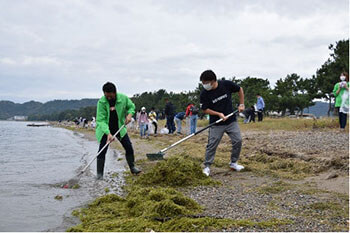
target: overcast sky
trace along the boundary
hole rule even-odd
[[[127,1],[69,0],[50,1],[44,0],[0,0],[0,100],[9,100],[22,103],[31,100],[44,102],[55,99],[99,98],[102,94],[101,87],[107,80],[116,83],[119,91],[130,96],[147,91],[154,91],[161,88],[176,92],[192,90],[197,86],[201,72],[210,68],[220,77],[237,77],[242,78],[249,76],[268,78],[271,84],[290,73],[296,73],[306,78],[311,77],[329,56],[328,45],[349,37],[349,9],[348,0],[220,0],[154,0]]]

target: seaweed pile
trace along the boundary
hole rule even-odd
[[[174,231],[213,231],[229,229],[233,227],[242,227],[259,226],[267,223],[261,223],[248,220],[239,220],[209,217],[201,215],[203,209],[199,204],[176,189],[180,187],[189,187],[201,185],[214,185],[219,183],[202,174],[201,168],[199,162],[187,156],[175,156],[166,160],[159,162],[142,175],[137,177],[129,175],[127,178],[129,181],[125,189],[128,193],[124,198],[115,194],[109,194],[98,198],[86,207],[79,210],[74,210],[72,214],[80,218],[81,224],[70,228],[66,231],[74,232],[77,231],[102,232],[106,231],[113,232],[126,232],[161,231],[165,232]],[[270,223],[271,226],[290,223],[277,220],[275,220]]]
[[[203,173],[199,162],[186,155],[181,155],[179,156],[175,156],[163,161],[158,162],[155,167],[154,167],[137,179],[136,184],[147,186],[177,187],[193,186],[206,185],[212,185],[219,184],[219,182],[215,181],[209,177],[205,176]]]

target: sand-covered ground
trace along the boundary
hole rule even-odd
[[[349,231],[349,133],[338,131],[335,120],[309,120],[287,119],[268,119],[264,122],[246,125],[241,124],[243,146],[240,161],[246,168],[243,172],[232,172],[228,166],[231,148],[229,139],[226,135],[218,148],[214,164],[212,168],[211,178],[221,185],[198,185],[179,187],[174,188],[194,200],[202,206],[201,217],[209,217],[215,219],[222,219],[237,220],[240,224],[215,225],[220,228],[205,228],[211,231]],[[138,166],[143,169],[143,174],[153,170],[157,162],[147,160],[146,153],[155,153],[183,137],[178,135],[165,135],[151,136],[147,139],[141,139],[136,131],[129,131],[133,143]],[[207,138],[207,132],[205,132],[168,151],[165,156],[166,159],[175,156],[187,156],[199,166],[202,166]],[[94,131],[89,130],[78,130],[92,140]],[[124,153],[119,143],[113,143],[112,147]],[[133,179],[138,180],[142,175]]]

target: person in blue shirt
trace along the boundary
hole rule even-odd
[[[256,107],[257,105],[258,115],[258,121],[263,121],[263,113],[265,106],[264,100],[263,99],[259,93],[255,96],[257,96],[257,103]]]
[[[177,131],[177,134],[182,134],[181,129],[182,131],[182,120],[184,120],[186,113],[184,112],[180,112],[176,114],[174,119],[175,119]]]

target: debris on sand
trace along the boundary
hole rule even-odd
[[[325,179],[327,180],[337,178],[339,175],[336,173],[332,173]]]

